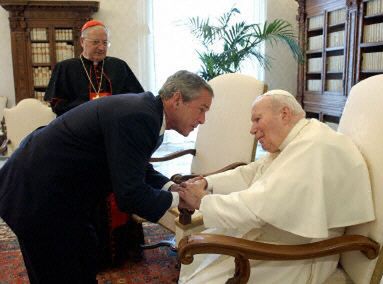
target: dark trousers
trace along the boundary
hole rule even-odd
[[[62,228],[61,232],[56,231],[51,234],[37,235],[19,238],[20,247],[31,284],[59,284],[76,283],[80,284],[97,283],[96,278],[98,265],[97,240],[91,230],[87,232],[79,233],[70,232]]]

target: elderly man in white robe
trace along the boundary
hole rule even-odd
[[[279,244],[302,244],[342,235],[345,227],[374,220],[374,212],[368,171],[364,160],[357,148],[349,138],[334,131],[326,125],[314,119],[305,119],[305,113],[294,97],[288,92],[281,90],[272,90],[257,98],[253,105],[251,118],[252,122],[251,132],[258,140],[268,155],[248,165],[226,172],[203,178],[197,178],[185,184],[181,196],[191,207],[202,211],[204,224],[208,233],[216,233]],[[323,283],[335,269],[339,259],[337,255],[317,259],[292,261],[251,261],[251,271],[249,283]],[[234,274],[234,258],[217,255],[197,255],[191,265],[182,265],[179,283],[223,283]]]

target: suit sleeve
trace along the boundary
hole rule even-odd
[[[146,182],[153,187],[162,189],[162,188],[170,179],[166,177],[159,172],[155,170],[154,169],[152,164],[148,163],[147,165],[146,172]]]
[[[131,115],[127,114],[119,118],[110,128],[106,140],[107,153],[110,170],[112,184],[120,210],[130,213],[135,213],[153,222],[157,222],[171,205],[172,199],[171,193],[161,190],[150,185],[147,181],[147,167],[149,160],[158,138],[158,129],[154,125],[158,124],[152,116],[144,114],[139,114]]]

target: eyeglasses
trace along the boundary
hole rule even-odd
[[[106,40],[100,40],[88,38],[84,38],[84,40],[90,41],[93,46],[97,46],[102,45],[105,47],[109,47],[111,46],[111,42]]]

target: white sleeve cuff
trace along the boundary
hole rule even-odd
[[[174,207],[178,207],[179,203],[179,196],[178,192],[171,192],[171,193],[173,197],[172,203],[171,204],[171,208]]]
[[[162,188],[162,190],[164,190],[168,191],[170,187],[174,184],[176,184],[172,181],[168,181],[167,184],[166,182]]]
[[[205,177],[206,183],[207,181],[207,186],[206,191],[210,193],[213,193],[213,188],[212,184],[211,179],[208,178],[210,177]]]

